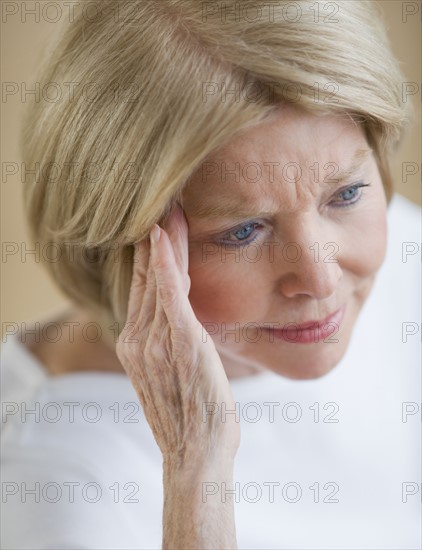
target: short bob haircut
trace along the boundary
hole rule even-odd
[[[44,262],[55,282],[71,301],[94,313],[103,326],[117,325],[120,332],[126,320],[135,241],[146,237],[155,222],[160,223],[180,196],[185,183],[207,157],[237,133],[267,119],[280,104],[291,102],[314,114],[346,116],[360,124],[375,155],[388,203],[393,193],[389,157],[401,140],[408,115],[402,96],[403,77],[389,45],[380,13],[372,1],[244,1],[152,0],[133,2],[98,0],[87,8],[75,6],[74,19],[56,41],[42,71],[42,89],[60,86],[61,98],[32,104],[26,115],[23,134],[24,161],[28,167],[39,165],[32,182],[24,186],[24,202],[32,243],[55,249],[56,261]]]

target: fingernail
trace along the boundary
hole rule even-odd
[[[150,238],[152,243],[156,244],[159,240],[161,235],[161,230],[160,228],[156,223],[150,233]]]

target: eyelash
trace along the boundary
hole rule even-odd
[[[248,245],[255,241],[258,237],[257,235],[251,239],[247,240],[246,239],[238,241],[230,241],[224,240],[234,234],[250,227],[256,228],[263,227],[261,223],[255,222],[248,222],[248,223],[232,230],[224,235],[218,242],[221,245],[236,247],[243,247]],[[338,196],[352,190],[356,191],[360,188],[367,187],[371,185],[370,183],[366,184],[362,182],[359,182],[339,191],[336,195]],[[361,192],[358,197],[353,200],[347,201],[342,204],[337,204],[334,208],[349,208],[355,205],[362,199],[363,193]]]

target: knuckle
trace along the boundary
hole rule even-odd
[[[164,355],[166,355],[165,351],[166,347],[161,339],[157,337],[152,336],[147,342],[144,349],[145,357],[152,361],[163,358]]]
[[[136,323],[130,322],[125,325],[122,331],[119,335],[118,340],[116,344],[116,352],[120,360],[128,358],[129,360],[134,348],[134,344],[138,344],[140,340],[141,331]]]
[[[184,290],[186,294],[189,294],[191,287],[191,279],[189,275],[186,275],[183,280]]]
[[[173,305],[177,303],[178,297],[178,292],[176,288],[165,286],[161,286],[159,290],[160,300],[161,298],[162,302],[168,305]]]
[[[145,291],[151,291],[155,290],[156,286],[156,283],[153,277],[147,277],[145,281]]]

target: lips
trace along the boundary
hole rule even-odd
[[[302,329],[300,330],[305,330],[309,328],[313,328],[320,327],[324,325],[333,321],[337,317],[339,313],[342,308],[340,308],[321,320],[317,320],[307,321],[303,323],[292,323],[294,327],[293,330]],[[289,330],[288,328],[285,330]]]
[[[316,343],[321,341],[330,342],[339,342],[334,336],[338,331],[346,309],[346,305],[343,305],[341,308],[321,320],[307,321],[303,323],[294,323],[292,322],[286,323],[282,329],[268,328],[264,329],[269,333],[271,337],[270,341],[273,341],[273,338],[292,344],[307,344]]]

